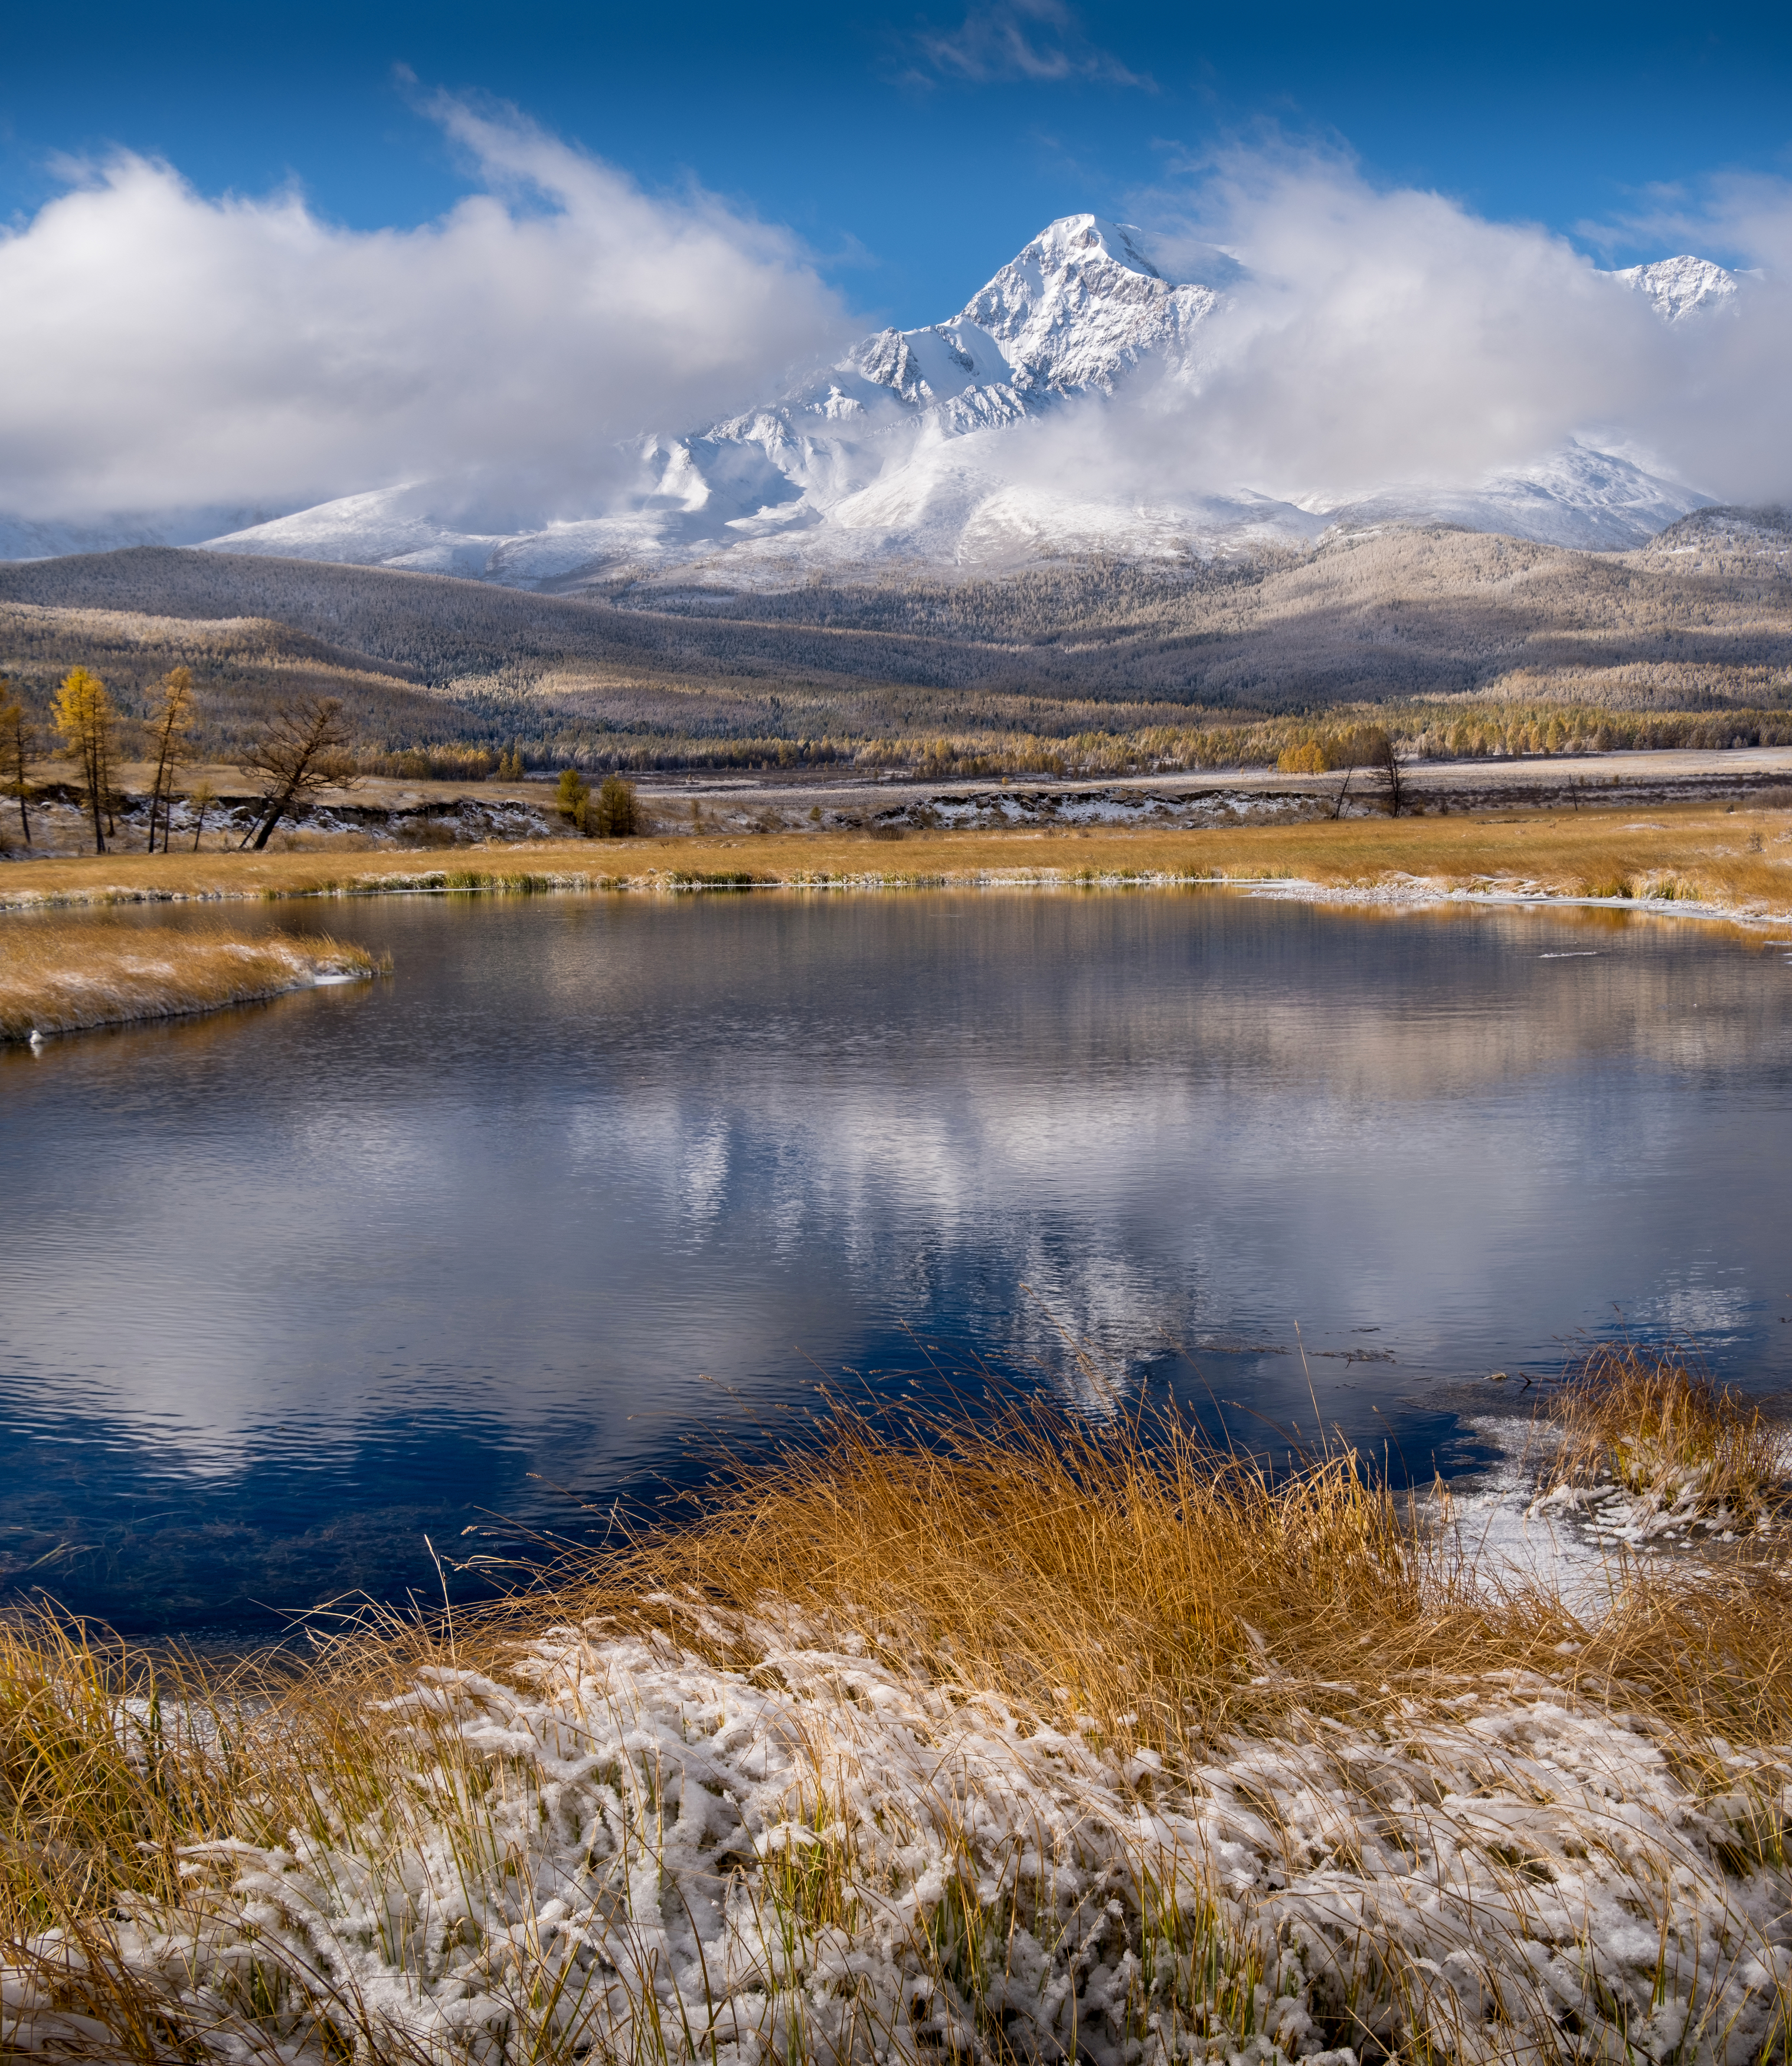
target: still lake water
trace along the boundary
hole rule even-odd
[[[353,1590],[440,1596],[424,1535],[453,1558],[541,1528],[583,1541],[691,1477],[688,1442],[796,1428],[821,1376],[882,1398],[997,1379],[1047,1383],[1099,1409],[1063,1338],[1089,1343],[1116,1383],[1166,1386],[1253,1442],[1323,1416],[1416,1473],[1474,1462],[1478,1444],[1456,1412],[1463,1380],[1554,1369],[1576,1339],[1630,1329],[1694,1335],[1721,1376],[1766,1392],[1792,1383],[1792,955],[1730,930],[1612,914],[1505,909],[1381,915],[1190,890],[381,901],[279,913],[394,954],[396,977],[213,1018],[1,1053],[0,1587],[36,1590],[130,1630],[242,1632]]]

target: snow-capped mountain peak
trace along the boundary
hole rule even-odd
[[[974,330],[996,345],[1018,391],[1109,390],[1117,377],[1146,353],[1173,347],[1218,307],[1223,285],[1243,269],[1217,251],[1207,279],[1179,283],[1166,276],[1141,230],[1082,213],[1055,221],[995,276],[943,330],[948,334]]]
[[[1739,291],[1737,276],[1713,262],[1687,253],[1616,271],[1611,277],[1644,295],[1664,319],[1676,322],[1697,312],[1709,311],[1731,300]]]
[[[1012,420],[1060,397],[1093,391],[1110,393],[1117,379],[1145,356],[1175,349],[1219,306],[1225,286],[1243,273],[1236,262],[1216,249],[1202,253],[1202,279],[1180,282],[1166,277],[1140,230],[1085,213],[1055,221],[999,271],[951,318],[908,331],[887,328],[865,339],[826,374],[776,403],[716,425],[712,437],[762,440],[773,415],[793,427],[817,418],[835,424],[895,400],[912,411],[935,411],[947,435]]]
[[[1248,482],[1155,488],[1148,503],[1125,480],[1076,488],[1050,468],[1048,419],[1072,404],[1098,414],[1142,361],[1169,369],[1181,383],[1182,405],[1198,412],[1203,383],[1200,338],[1251,276],[1222,250],[1161,244],[1139,229],[1085,213],[1051,222],[950,318],[919,329],[880,330],[797,388],[707,430],[647,438],[634,450],[634,482],[592,514],[497,537],[426,486],[353,497],[210,541],[219,548],[464,573],[523,586],[676,568],[725,585],[775,586],[814,570],[869,572],[893,565],[998,569],[1067,553],[1168,558],[1310,542],[1330,527],[1441,522],[1609,550],[1635,545],[1709,498],[1627,456],[1575,442],[1523,468],[1462,482],[1366,483],[1353,493],[1269,496]],[[1733,302],[1737,277],[1708,261],[1683,255],[1612,275],[1672,325]]]

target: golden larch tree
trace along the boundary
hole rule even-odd
[[[53,707],[53,721],[66,756],[75,761],[91,818],[96,853],[106,853],[104,824],[111,796],[118,715],[102,680],[86,668],[77,666],[60,683]]]
[[[158,818],[161,824],[164,852],[168,845],[174,784],[193,719],[194,705],[191,671],[183,665],[169,670],[162,683],[162,701],[149,722],[149,740],[154,762],[148,832],[148,852],[155,852]]]

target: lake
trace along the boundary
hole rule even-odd
[[[1721,1377],[1767,1392],[1792,1379],[1792,1260],[1786,1234],[1792,1116],[1792,956],[1735,930],[1604,911],[1352,909],[1195,889],[385,899],[230,912],[231,925],[322,928],[394,955],[389,982],[305,993],[246,1011],[0,1053],[0,1161],[6,1213],[0,1297],[0,1582],[143,1633],[261,1634],[331,1597],[441,1597],[436,1563],[601,1539],[618,1517],[648,1517],[730,1448],[799,1436],[820,1392],[888,1403],[1044,1384],[1098,1416],[1153,1387],[1243,1440],[1276,1450],[1324,1421],[1413,1476],[1478,1460],[1462,1387],[1506,1370],[1502,1400],[1615,1330],[1693,1338]]]

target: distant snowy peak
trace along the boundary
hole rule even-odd
[[[910,331],[887,329],[865,339],[828,374],[771,405],[715,426],[712,439],[764,440],[773,415],[792,425],[847,423],[894,401],[911,411],[933,412],[947,435],[1011,422],[1060,397],[1093,391],[1109,393],[1123,373],[1146,357],[1175,351],[1220,305],[1225,286],[1244,272],[1226,253],[1204,246],[1195,253],[1200,278],[1170,278],[1139,229],[1084,213],[1056,221],[989,281],[954,318]]]
[[[1688,253],[1616,271],[1609,276],[1645,296],[1664,320],[1676,322],[1697,312],[1708,312],[1731,301],[1739,290],[1739,277],[1716,263]]]
[[[1119,375],[1147,354],[1174,347],[1219,306],[1221,286],[1243,269],[1217,251],[1209,279],[1178,283],[1166,277],[1139,230],[1086,214],[1056,221],[993,277],[944,331],[974,330],[997,345],[1018,391],[1045,389],[1060,393],[1110,388]]]
[[[1389,486],[1363,498],[1319,504],[1333,521],[1354,529],[1393,522],[1449,524],[1583,549],[1624,550],[1640,547],[1661,529],[1710,500],[1697,492],[1651,474],[1631,460],[1572,441],[1560,452],[1531,467],[1494,474],[1476,484],[1448,488],[1423,484]]]

